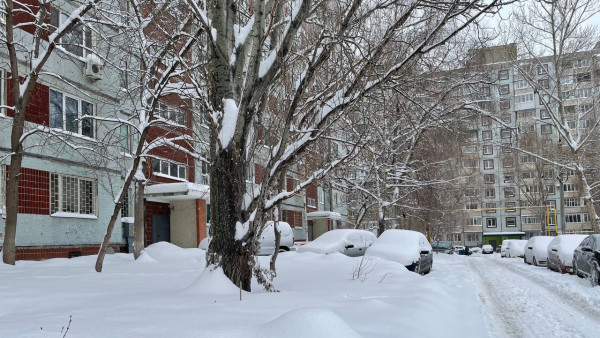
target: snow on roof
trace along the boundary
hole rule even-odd
[[[179,183],[167,183],[157,184],[145,187],[144,194],[146,197],[171,200],[181,199],[182,196],[185,199],[196,199],[198,198],[208,200],[210,190],[208,185],[186,182]]]
[[[483,233],[484,236],[488,235],[492,236],[501,235],[525,235],[525,232],[520,232],[516,231],[518,232],[495,232]]]
[[[310,212],[306,214],[308,219],[326,218],[330,218],[336,220],[341,220],[341,214],[337,212],[325,211],[317,211],[315,212]]]

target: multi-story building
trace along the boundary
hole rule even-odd
[[[469,141],[463,145],[463,171],[469,176],[465,181],[463,224],[455,228],[450,238],[454,242],[472,246],[482,244],[499,245],[504,238],[528,238],[535,235],[576,232],[590,232],[592,228],[587,210],[583,203],[583,189],[574,171],[564,170],[553,164],[563,162],[566,146],[555,129],[547,109],[557,105],[541,88],[552,92],[556,83],[550,75],[554,66],[550,57],[531,60],[517,60],[517,46],[514,44],[478,50],[473,53],[473,64],[485,70],[481,83],[463,88],[462,97],[479,107],[480,113],[468,123]],[[573,131],[587,135],[591,121],[596,121],[598,114],[597,100],[598,77],[596,56],[599,50],[593,50],[570,55],[562,83],[566,96],[564,102],[568,125]],[[584,115],[575,112],[587,111]]]

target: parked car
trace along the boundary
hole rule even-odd
[[[337,252],[353,257],[364,255],[367,248],[371,246],[378,238],[370,231],[350,229],[337,229],[326,232],[314,240],[305,244],[304,246],[298,247],[296,251],[299,253],[306,252],[313,252],[323,254],[327,254]]]
[[[599,285],[600,267],[600,234],[595,234],[589,236],[582,241],[580,245],[576,248],[574,252],[572,265],[573,269],[573,273],[580,277],[589,277],[593,286]]]
[[[505,255],[505,257],[512,258],[518,257],[522,258],[524,257],[524,253],[525,247],[527,243],[527,240],[511,240],[507,245]]]
[[[532,264],[536,266],[546,266],[548,257],[547,249],[549,244],[554,238],[554,236],[534,236],[529,239],[525,247],[524,258],[524,262],[528,264]]]
[[[454,245],[452,248],[454,253],[460,253],[458,252],[465,249],[465,246],[459,245]]]
[[[482,251],[481,249],[482,254],[493,254],[494,250],[492,246],[488,244],[482,246]]]
[[[508,244],[511,240],[512,239],[505,239],[504,241],[503,239],[500,249],[501,257],[506,257],[506,248]]]
[[[260,248],[259,255],[270,255],[274,253],[275,243],[275,235],[272,221],[267,222],[262,234],[260,241]],[[290,251],[294,246],[294,240],[293,233],[289,224],[285,222],[279,221],[278,226],[281,234],[280,241],[280,252],[285,251]],[[210,242],[210,237],[205,237],[199,244],[198,248],[205,250],[207,250]]]
[[[471,255],[472,254],[478,255],[482,254],[482,248],[478,247],[474,247],[470,248]]]
[[[416,272],[420,274],[426,274],[431,271],[433,262],[432,247],[425,236],[421,233],[416,231],[392,229],[382,233],[372,246],[367,249],[366,255],[382,258],[398,262],[403,265],[410,271]]]
[[[547,268],[556,271],[564,273],[571,273],[572,269],[573,255],[575,250],[587,236],[585,235],[578,235],[571,234],[567,235],[561,235],[557,236],[549,243],[547,251],[548,253]]]
[[[451,242],[447,241],[434,241],[433,246],[433,251],[435,252],[452,253],[452,247]]]

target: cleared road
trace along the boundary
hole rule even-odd
[[[592,288],[588,282],[573,276],[561,275],[543,268],[526,265],[522,259],[501,259],[496,255],[491,256],[464,258],[472,271],[479,289],[479,297],[487,310],[490,329],[500,337],[600,337],[600,313],[598,305],[600,301],[600,287]]]

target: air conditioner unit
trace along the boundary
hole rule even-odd
[[[84,76],[94,81],[102,79],[103,73],[103,65],[101,59],[96,55],[92,54],[88,54],[86,58],[86,64],[84,70]]]

